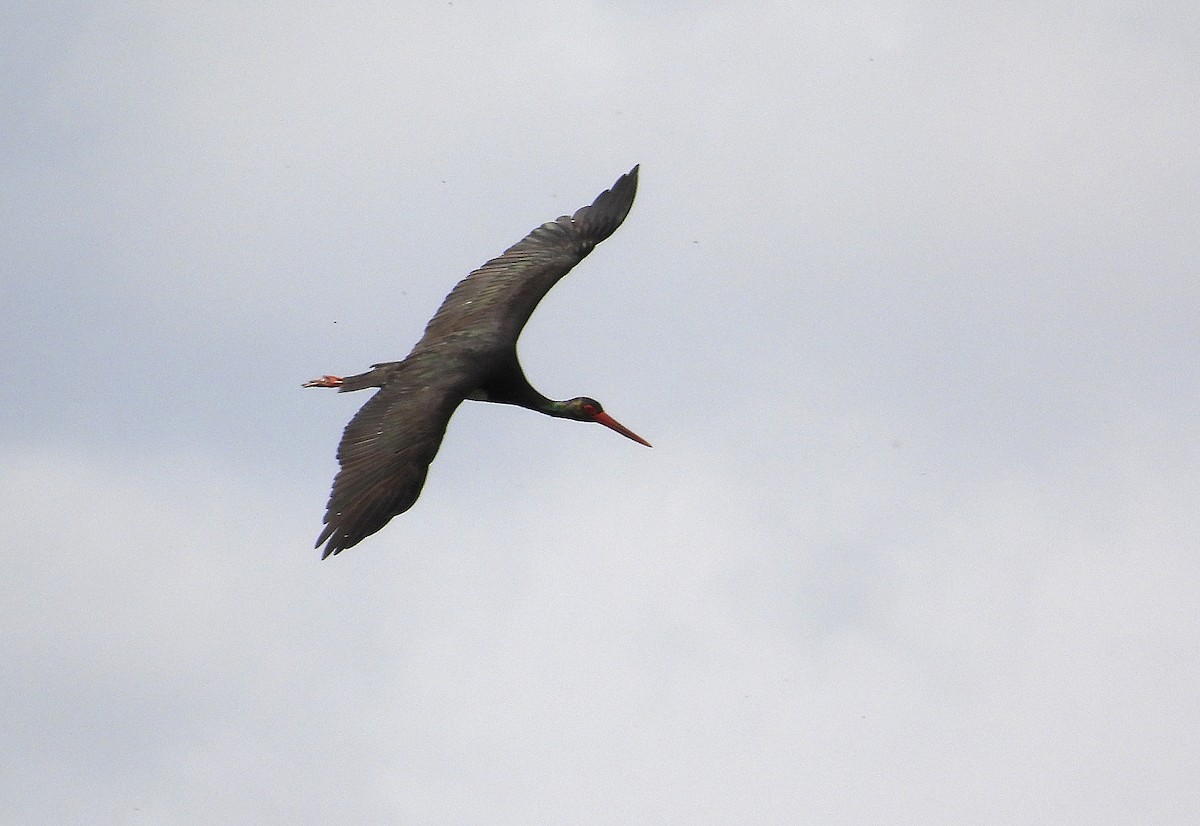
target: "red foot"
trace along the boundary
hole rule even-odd
[[[304,383],[303,382],[302,387],[337,387],[344,383],[344,378],[331,375],[325,375],[321,377]]]

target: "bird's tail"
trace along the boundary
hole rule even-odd
[[[351,392],[374,387],[382,387],[402,362],[387,362],[373,365],[372,369],[364,373],[346,377],[338,387],[338,392]]]

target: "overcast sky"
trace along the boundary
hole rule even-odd
[[[0,587],[0,822],[17,824],[408,823],[420,824],[1189,823],[1200,821],[1200,288],[1200,7],[1187,2],[521,3],[113,3],[15,2],[0,10],[0,353],[0,517],[7,549]],[[642,187],[627,223],[546,297],[520,342],[527,376],[548,397],[590,395],[655,446],[651,451],[600,428],[476,402],[459,409],[419,504],[360,545],[323,563],[315,549],[342,427],[368,395],[300,389],[301,381],[404,356],[451,285],[539,224],[587,203],[637,162]]]

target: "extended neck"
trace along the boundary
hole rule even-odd
[[[548,416],[560,418],[577,418],[576,412],[569,402],[550,399],[543,395],[526,383],[521,389],[507,388],[516,392],[502,393],[499,398],[493,396],[488,400],[520,406]]]
[[[566,403],[547,398],[530,385],[514,355],[512,359],[493,375],[481,388],[482,394],[476,398],[496,403],[510,404],[527,408],[550,416],[568,417]]]
[[[517,383],[495,383],[485,386],[480,394],[473,397],[479,400],[518,406],[553,417],[580,420],[586,418],[579,415],[579,410],[574,399],[562,401],[548,399],[526,382]]]

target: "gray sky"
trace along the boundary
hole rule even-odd
[[[492,823],[1183,823],[1200,821],[1200,460],[1198,453],[1200,12],[1189,3],[571,4],[527,1],[520,11],[455,3],[283,4],[8,3],[0,14],[0,302],[7,375],[0,387],[0,513],[9,552],[0,580],[0,822],[29,824]],[[540,223],[581,206],[639,161],[642,189],[627,223],[545,299],[520,342],[527,375],[549,397],[591,395],[656,446],[649,451],[600,428],[472,402],[456,415],[420,503],[360,546],[323,563],[314,549],[342,426],[367,396],[300,390],[302,380],[404,356],[451,285]]]

